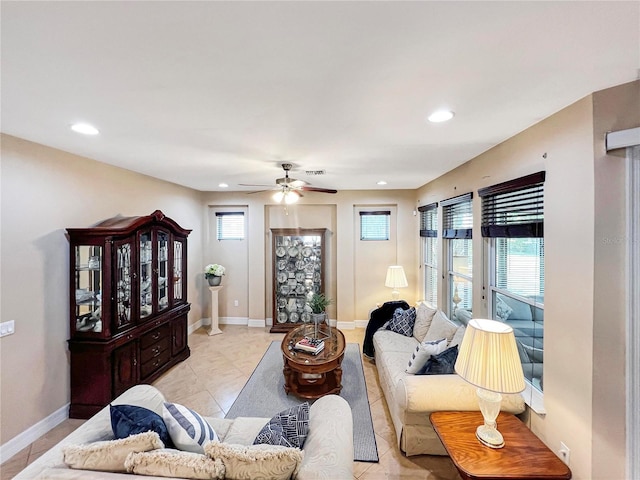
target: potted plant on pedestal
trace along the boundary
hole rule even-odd
[[[210,264],[205,267],[204,275],[207,280],[210,286],[219,286],[221,282],[222,277],[225,273],[225,267],[221,265],[217,264]]]

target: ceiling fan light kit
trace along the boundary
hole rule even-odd
[[[289,177],[289,172],[292,168],[292,164],[288,163],[283,163],[281,166],[285,172],[285,176],[275,180],[276,185],[275,190],[278,190],[273,194],[272,198],[275,202],[280,203],[284,200],[285,204],[291,204],[295,203],[303,196],[301,192],[305,191],[325,193],[335,194],[338,190],[311,186],[305,181]],[[243,186],[261,186],[259,185],[239,184]]]

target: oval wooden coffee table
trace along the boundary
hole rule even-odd
[[[330,394],[338,394],[341,390],[342,369],[341,364],[344,356],[345,346],[345,339],[343,333],[336,328],[332,328],[330,337],[324,339],[325,345],[324,349],[316,355],[296,350],[292,346],[307,335],[313,335],[313,325],[306,324],[289,331],[284,338],[281,346],[283,354],[284,366],[283,370],[285,382],[284,387],[286,394],[291,393],[301,398],[314,399]]]

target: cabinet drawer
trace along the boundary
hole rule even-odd
[[[161,353],[170,348],[170,337],[164,337],[156,343],[146,348],[141,351],[141,361],[143,364],[154,358],[155,358],[161,355]]]
[[[151,359],[146,362],[142,363],[141,372],[141,378],[144,379],[145,378],[154,372],[159,368],[163,366],[169,361],[170,357],[170,350],[168,349],[163,351],[156,357]]]
[[[156,329],[153,330],[146,334],[141,337],[141,349],[144,350],[156,343],[162,338],[169,338],[170,334],[170,324],[165,324]]]

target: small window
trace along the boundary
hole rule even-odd
[[[217,240],[243,240],[245,237],[245,231],[244,212],[216,212],[217,222]]]
[[[369,212],[360,212],[360,240],[379,241],[388,241],[390,238],[390,211],[373,211]]]

